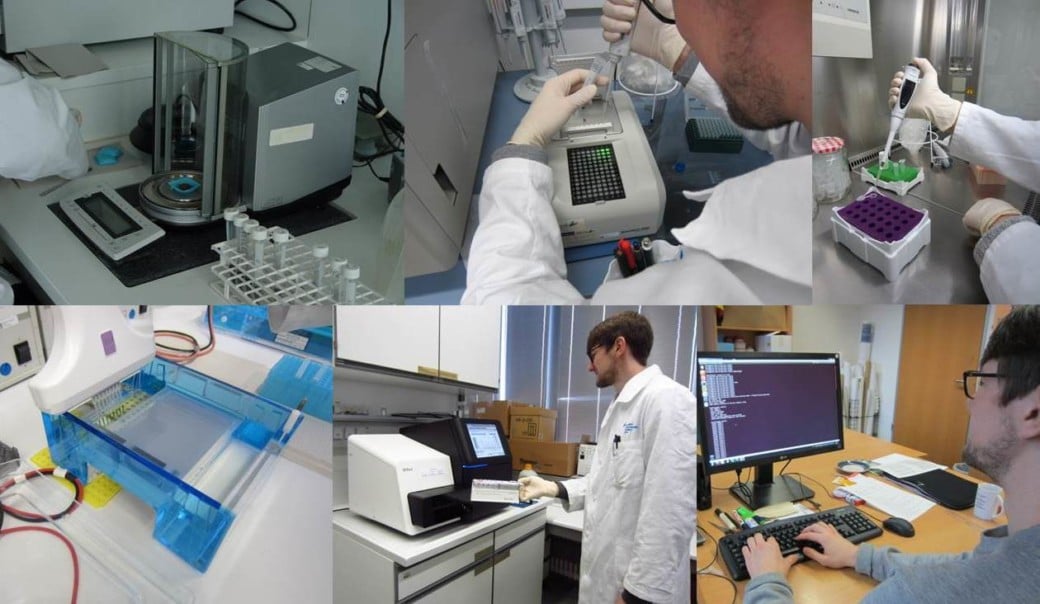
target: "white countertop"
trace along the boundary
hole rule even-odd
[[[569,512],[565,511],[562,504],[554,499],[552,500],[545,499],[544,501],[550,501],[547,511],[547,524],[549,525],[576,531],[580,534],[583,532],[584,518],[584,511],[580,510]],[[690,560],[696,560],[696,553],[697,547],[695,535],[690,545]]]
[[[473,523],[461,525],[451,525],[415,536],[409,536],[362,517],[348,510],[333,511],[333,529],[350,535],[378,553],[404,567],[409,567],[466,542],[528,516],[540,512],[549,506],[549,500],[544,499],[523,508],[510,506],[501,512]]]
[[[328,529],[328,503],[332,496],[331,461],[331,424],[307,416],[281,456],[272,460],[236,506],[236,518],[206,573],[198,573],[153,539],[154,510],[129,493],[119,493],[101,509],[84,507],[82,519],[89,517],[114,540],[147,555],[150,560],[163,563],[160,571],[166,579],[189,589],[197,602],[224,601],[263,602],[332,602],[332,534]],[[0,440],[17,448],[26,460],[47,445],[41,414],[33,404],[26,381],[0,392]],[[24,578],[52,588],[44,597],[68,599],[65,578],[71,571],[67,552],[60,547],[44,550],[55,554],[43,564],[26,562]],[[231,346],[231,336],[222,335],[224,363],[246,362],[265,366],[271,362],[257,351],[263,347],[242,340]],[[175,317],[160,321],[165,328],[177,324]],[[95,601],[81,593],[81,601]]]
[[[0,241],[7,247],[18,270],[36,283],[51,302],[61,304],[97,304],[116,303],[155,304],[219,303],[227,302],[210,289],[209,284],[215,279],[208,264],[131,288],[125,287],[47,207],[48,200],[61,192],[54,189],[67,181],[54,177],[30,183],[16,183],[10,180],[0,180],[0,201],[4,207],[0,215]],[[388,206],[387,185],[375,178],[367,168],[355,168],[352,173],[352,182],[332,204],[355,215],[357,219],[298,237],[299,241],[306,244],[328,243],[331,257],[346,257],[361,266],[361,283],[371,286],[378,280],[383,221]],[[144,162],[123,170],[90,172],[80,180],[87,183],[104,182],[115,188],[141,181],[150,175],[150,158],[138,154],[125,138],[122,145],[128,155]],[[389,292],[384,292],[390,300],[403,300],[403,283],[391,285]],[[380,174],[388,174],[389,158],[382,158],[373,164]]]

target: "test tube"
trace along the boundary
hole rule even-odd
[[[264,254],[264,250],[268,235],[268,230],[263,227],[257,227],[251,234],[253,262],[255,266],[260,266],[263,264]]]
[[[341,288],[340,297],[341,303],[348,304],[356,304],[356,296],[357,284],[360,277],[360,267],[348,262],[342,272]]]
[[[248,219],[244,224],[242,233],[243,237],[238,242],[239,251],[244,254],[247,253],[250,241],[250,236],[253,231],[260,226],[258,221],[254,219]]]
[[[240,211],[238,207],[228,208],[224,210],[223,214],[226,230],[226,241],[234,241],[236,237],[236,232],[234,222],[235,218],[238,216]]]
[[[243,213],[238,213],[233,220],[235,248],[240,250],[244,245],[243,243],[244,235],[244,225],[249,219],[247,214]]]
[[[312,254],[316,261],[314,266],[312,280],[315,285],[319,289],[323,287],[325,275],[325,258],[328,258],[329,249],[326,244],[318,244],[312,247]]]
[[[280,270],[286,268],[286,256],[290,234],[288,230],[280,227],[274,227],[272,235],[272,239],[274,243],[274,264],[276,268]]]

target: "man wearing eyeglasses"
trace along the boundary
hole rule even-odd
[[[868,543],[853,545],[827,524],[812,525],[796,538],[820,543],[823,553],[805,547],[804,555],[830,568],[852,568],[881,582],[863,601],[872,603],[959,602],[1035,602],[1040,592],[1040,306],[1016,307],[994,330],[982,357],[980,370],[965,372],[965,393],[969,399],[970,422],[962,459],[986,474],[1003,487],[1008,525],[985,531],[974,552],[955,554],[905,554],[892,547],[876,547]],[[757,538],[746,545],[744,555],[751,579],[745,591],[744,603],[768,604],[792,602],[793,594],[785,575],[798,556],[781,557],[776,541]]]
[[[521,479],[520,499],[524,501],[545,496],[562,498],[566,511],[584,510],[579,591],[579,601],[586,604],[647,602],[681,604],[690,602],[690,573],[689,550],[696,523],[695,494],[695,402],[690,389],[663,375],[657,365],[645,366],[653,343],[653,330],[645,317],[634,312],[622,312],[595,326],[587,338],[588,370],[595,374],[597,388],[613,387],[616,394],[603,419],[591,471],[586,477],[554,483],[534,476]]]
[[[656,304],[792,302],[811,298],[811,168],[809,124],[811,120],[811,3],[797,0],[604,0],[601,22],[608,42],[630,34],[632,51],[651,58],[668,68],[687,91],[716,113],[733,121],[752,144],[770,152],[777,161],[706,190],[682,192],[686,199],[704,205],[697,219],[670,232],[679,245],[658,241],[654,244],[655,265],[624,279],[616,268],[592,296],[592,304],[652,302]],[[462,303],[584,303],[584,298],[567,280],[560,229],[551,206],[553,191],[545,146],[576,110],[593,100],[595,87],[582,85],[589,72],[575,69],[547,82],[505,147],[496,151],[484,177],[479,203],[479,221],[467,259],[467,286]]]

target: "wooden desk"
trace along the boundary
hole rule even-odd
[[[870,544],[897,546],[901,551],[919,553],[948,553],[968,551],[976,546],[982,531],[1007,522],[1003,516],[994,521],[983,521],[974,517],[972,510],[954,511],[937,505],[913,522],[916,533],[913,538],[905,538],[886,532],[880,537],[870,540]],[[836,570],[823,567],[817,563],[810,561],[795,565],[787,576],[798,602],[858,602],[876,585],[875,581],[850,569]],[[788,473],[798,472],[829,487],[837,473],[835,469],[838,461],[849,459],[872,459],[891,453],[900,453],[914,457],[926,457],[921,452],[857,432],[845,430],[845,450],[796,459],[791,462]],[[698,526],[716,540],[724,536],[712,523],[719,524],[713,510],[718,507],[730,513],[743,504],[727,490],[736,478],[732,472],[712,476],[712,508],[698,512]],[[698,575],[699,602],[706,604],[728,604],[733,598],[733,588],[723,579]],[[804,484],[815,491],[814,499],[825,509],[840,507],[846,503],[832,497],[811,480],[805,480]],[[715,554],[716,545],[709,539],[698,548],[698,568],[703,568]],[[719,557],[710,568],[729,577],[724,563]],[[746,580],[737,583],[737,602],[742,601]],[[868,507],[866,512],[881,519],[889,517],[881,511]]]

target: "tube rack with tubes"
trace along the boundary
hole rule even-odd
[[[212,245],[211,249],[220,256],[220,261],[212,266],[211,270],[218,280],[211,282],[211,289],[229,301],[259,305],[282,304],[355,304],[362,305],[387,304],[385,298],[358,281],[354,268],[350,272],[352,285],[350,297],[341,285],[341,276],[334,272],[332,261],[324,244],[313,246],[301,243],[281,227],[266,228],[264,240],[251,240],[248,245],[240,245],[239,241],[230,239]],[[353,299],[340,299],[345,296]]]

